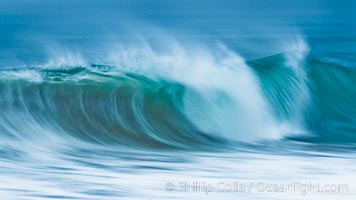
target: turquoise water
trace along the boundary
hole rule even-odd
[[[0,2],[0,172],[2,180],[0,187],[1,199],[199,199],[354,199],[355,194],[356,90],[356,28],[355,3],[351,1],[241,1],[111,1],[50,1],[36,0],[25,2],[15,0]]]

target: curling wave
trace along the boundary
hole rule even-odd
[[[0,117],[0,132],[3,140],[40,140],[44,138],[58,138],[62,140],[72,139],[106,145],[123,145],[128,146],[190,148],[213,147],[226,142],[239,141],[253,142],[257,141],[286,139],[301,140],[309,142],[320,142],[335,143],[356,142],[356,88],[356,70],[351,66],[342,66],[338,64],[322,61],[315,57],[306,55],[306,51],[288,52],[255,60],[245,61],[239,56],[223,48],[219,55],[202,51],[193,53],[181,51],[173,56],[159,55],[147,50],[121,55],[109,64],[97,63],[74,65],[56,65],[54,61],[50,65],[0,70],[0,106],[2,113]]]

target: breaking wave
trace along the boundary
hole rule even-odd
[[[301,140],[306,142],[347,143],[356,141],[354,134],[356,130],[356,69],[352,66],[343,66],[334,62],[328,62],[308,54],[307,45],[300,41],[296,48],[279,54],[253,60],[246,60],[221,45],[214,51],[207,48],[176,48],[170,53],[158,53],[149,47],[134,49],[125,49],[103,61],[91,61],[74,56],[60,57],[42,65],[0,70],[0,106],[2,113],[0,117],[0,131],[2,140],[45,141],[49,139],[68,140],[76,140],[105,145],[115,145],[168,148],[201,148],[218,146],[223,143],[241,142],[256,142],[268,140]]]

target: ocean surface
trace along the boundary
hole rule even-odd
[[[287,199],[354,200],[356,192],[356,1],[348,0],[235,0],[196,0],[159,0],[155,1],[123,0],[75,0],[30,0],[2,0],[0,7],[0,199],[8,200],[47,199],[109,199]]]

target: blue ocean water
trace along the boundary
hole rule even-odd
[[[0,1],[0,148],[0,199],[234,199],[355,199],[356,87],[356,2],[351,0],[338,1],[332,0],[264,0],[178,1],[100,0],[54,0],[50,1],[40,0],[23,1],[17,0]]]

